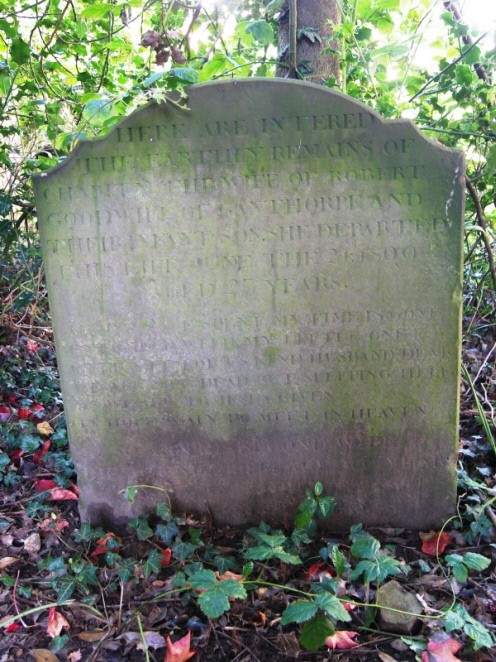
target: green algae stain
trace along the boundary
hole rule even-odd
[[[278,347],[270,346],[264,350],[263,355],[263,360],[265,364],[270,366],[275,365],[276,362],[280,353],[280,349]]]

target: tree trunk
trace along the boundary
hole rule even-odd
[[[329,23],[337,24],[340,19],[340,14],[336,0],[285,0],[281,12],[279,39],[279,60],[281,64],[277,67],[276,75],[280,77],[293,78],[302,78],[318,83],[326,82],[331,76],[339,81],[339,60],[337,56],[329,53],[322,53],[323,49],[329,48],[332,44],[332,27]]]

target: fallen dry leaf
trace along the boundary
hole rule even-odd
[[[31,655],[36,662],[59,662],[59,658],[55,655],[49,650],[45,649],[34,649],[29,652],[30,657]]]
[[[59,488],[53,488],[47,491],[50,493],[50,500],[54,501],[57,500],[78,500],[78,496],[72,491],[67,489]]]
[[[76,636],[83,641],[92,642],[100,641],[105,638],[107,633],[104,631],[98,630],[93,631],[87,631],[79,633]]]
[[[348,631],[336,631],[334,634],[326,638],[325,643],[331,650],[344,650],[359,646],[360,644],[352,640],[354,637],[358,636],[358,632]]]
[[[426,532],[420,532],[419,535],[422,540],[422,551],[426,554],[433,556],[435,556],[443,554],[447,546],[451,541],[451,536],[445,531],[440,532],[432,531]]]
[[[50,424],[49,423],[45,421],[46,422],[41,422],[36,425],[37,431],[41,434],[47,436],[51,435],[54,431]]]
[[[396,659],[386,653],[378,653],[378,656],[381,661],[382,662],[396,662]]]
[[[137,650],[144,650],[145,647],[143,642],[143,638],[145,639],[146,645],[149,648],[157,649],[162,648],[166,645],[165,639],[158,632],[152,631],[147,631],[143,632],[143,636],[140,632],[129,631],[120,636],[130,643],[135,643]]]
[[[65,528],[71,526],[67,520],[61,519],[58,515],[54,518],[47,518],[41,522],[38,526],[39,529],[44,532],[50,531],[59,532]]]
[[[24,550],[30,554],[34,554],[40,551],[41,545],[41,541],[39,533],[35,533],[37,532],[31,534],[25,539],[24,544]]]
[[[172,642],[169,635],[167,638],[167,645],[165,658],[165,662],[185,662],[194,656],[196,651],[190,651],[190,643],[191,633],[189,630],[188,633],[182,638],[176,642]]]
[[[161,567],[167,567],[170,563],[172,555],[172,549],[168,547],[169,548],[161,549],[159,551],[163,558],[161,560]]]
[[[152,631],[145,631],[143,634],[146,644],[148,648],[156,649],[163,648],[166,644],[165,639],[158,632]],[[136,645],[137,650],[144,650],[144,646],[141,635],[140,640]]]
[[[38,479],[34,481],[35,489],[37,491],[48,491],[53,488],[57,488],[58,486],[56,482],[50,479]]]
[[[78,662],[82,659],[82,655],[80,650],[76,650],[78,651],[74,651],[68,655],[67,660],[68,658],[68,662]]]
[[[47,632],[48,635],[53,638],[60,635],[62,629],[69,629],[70,625],[63,615],[56,611],[54,607],[51,607],[49,610]]]
[[[17,561],[18,559],[14,557],[3,557],[0,561],[0,570],[3,570],[11,565]]]
[[[430,641],[427,647],[427,651],[423,652],[421,658],[422,662],[460,662],[459,658],[455,657],[455,654],[462,648],[462,644],[451,638],[448,638],[441,642]]]
[[[221,581],[229,579],[231,579],[238,582],[243,582],[243,577],[241,574],[237,574],[230,571],[225,571],[222,575],[217,571],[216,570],[215,574],[218,580]]]

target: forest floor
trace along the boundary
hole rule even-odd
[[[493,321],[484,317],[465,319],[464,364],[467,370],[462,381],[458,514],[439,532],[419,532],[395,529],[367,531],[355,526],[346,537],[313,529],[313,520],[331,504],[318,489],[308,493],[299,516],[310,513],[309,522],[290,531],[275,531],[263,525],[248,531],[215,527],[189,514],[171,514],[163,503],[154,517],[133,519],[124,534],[80,524],[77,505],[77,480],[70,457],[50,329],[34,329],[15,316],[4,318],[0,337],[0,662],[34,659],[39,662],[144,660],[180,662],[196,651],[194,660],[266,661],[271,660],[419,660],[433,662],[496,660],[496,519],[493,506],[496,500],[496,456],[492,435],[496,384],[494,357],[496,335]],[[388,632],[375,605],[377,588],[394,578],[410,596],[417,596],[418,614],[401,634]]]

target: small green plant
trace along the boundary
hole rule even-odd
[[[375,582],[379,583],[384,581],[389,576],[408,572],[409,568],[391,556],[381,551],[381,546],[379,541],[364,530],[361,524],[351,527],[350,537],[352,542],[351,553],[354,557],[360,559],[358,563],[350,574],[350,579],[355,580],[363,577],[364,582],[368,584]]]
[[[298,506],[295,516],[295,528],[305,530],[310,536],[314,536],[317,530],[317,522],[331,516],[335,508],[335,499],[330,496],[323,496],[323,484],[316,481],[313,492],[308,487],[306,490],[306,497],[302,503]]]
[[[446,564],[452,569],[453,575],[457,581],[463,584],[467,581],[469,569],[475,570],[479,572],[488,568],[491,562],[490,559],[476,553],[468,552],[462,555],[458,554],[446,555],[445,560]]]

